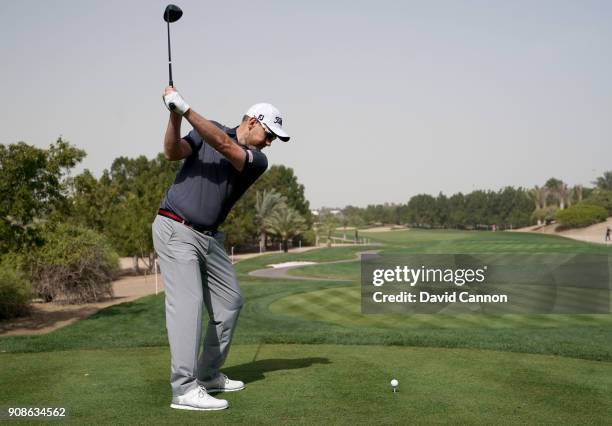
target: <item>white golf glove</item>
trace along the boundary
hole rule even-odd
[[[182,116],[184,114],[188,111],[190,107],[178,92],[175,91],[163,96],[164,103],[169,110],[178,114]]]

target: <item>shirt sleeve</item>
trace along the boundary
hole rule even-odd
[[[245,161],[245,165],[242,172],[242,177],[249,181],[253,182],[267,170],[268,164],[267,158],[262,152],[255,150],[245,148],[246,157]]]
[[[192,151],[192,155],[198,152],[202,146],[203,145],[203,141],[202,137],[198,134],[196,130],[192,130],[185,136],[183,138],[191,147]]]

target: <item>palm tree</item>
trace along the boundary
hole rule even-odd
[[[540,187],[536,185],[533,189],[529,192],[533,201],[534,201],[535,207],[534,213],[538,211],[547,207],[547,198],[550,192],[550,191],[546,186]],[[538,225],[541,225],[541,219],[537,220]]]
[[[570,207],[573,201],[577,202],[578,203],[582,201],[583,197],[583,189],[582,185],[578,184],[573,187],[570,191],[570,193],[568,199],[568,207]]]
[[[334,214],[329,211],[325,211],[327,212],[322,212],[319,218],[322,232],[327,236],[327,247],[331,247],[332,243],[332,239],[331,239],[333,231],[335,230],[338,224],[337,218]]]
[[[255,208],[256,212],[256,222],[259,228],[260,238],[260,252],[265,252],[266,248],[267,230],[265,223],[265,219],[273,214],[277,210],[286,206],[286,198],[274,190],[265,190],[264,188],[263,192],[257,191]]]
[[[535,210],[537,210],[541,207],[540,202],[540,188],[536,185],[534,188],[530,189],[528,193],[530,197],[534,203],[535,207]]]
[[[544,187],[540,187],[537,185],[529,191],[530,196],[534,202],[536,211],[538,209],[545,208],[547,205],[547,199],[550,192],[549,188]]]
[[[562,189],[565,184],[560,180],[553,177],[549,179],[545,184],[545,188],[549,189],[549,194],[554,198],[558,200],[560,208],[563,209],[564,203],[563,198],[561,194],[563,190]]]
[[[565,208],[566,204],[570,203],[569,199],[570,195],[570,192],[568,187],[566,183],[562,183],[558,186],[557,191],[557,195],[559,200],[560,206],[561,211]]]
[[[579,202],[581,202],[583,198],[583,189],[582,185],[576,185],[574,188],[578,203]]]
[[[268,232],[281,238],[284,253],[288,251],[288,240],[293,237],[299,234],[305,230],[305,220],[297,211],[285,204],[275,209],[269,216],[265,217],[263,221],[265,228]]]
[[[597,178],[596,181],[591,182],[596,185],[598,189],[605,190],[612,190],[612,171],[606,171],[608,172],[604,172],[603,176]]]

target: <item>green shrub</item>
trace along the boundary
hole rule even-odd
[[[30,283],[22,269],[20,259],[14,255],[5,255],[0,262],[0,320],[26,315],[30,311],[31,291]]]
[[[572,228],[584,227],[607,220],[608,214],[606,209],[600,206],[592,205],[585,203],[579,203],[563,210],[559,210],[556,214],[556,219],[563,227]]]
[[[99,301],[105,296],[113,297],[112,282],[118,270],[118,256],[104,236],[92,230],[72,225],[60,224],[46,228],[43,233],[45,243],[31,256],[33,291],[46,301],[53,301],[59,303],[86,303]]]

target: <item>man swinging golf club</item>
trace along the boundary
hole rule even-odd
[[[230,128],[206,119],[191,108],[174,88],[169,85],[164,92],[164,103],[171,112],[164,140],[164,155],[170,161],[184,160],[174,182],[166,192],[152,227],[155,250],[159,256],[165,291],[166,323],[171,354],[171,366],[172,408],[191,410],[220,410],[228,407],[227,401],[210,396],[208,392],[238,391],[245,387],[243,382],[230,379],[219,371],[228,354],[232,337],[243,301],[233,266],[224,248],[224,236],[218,229],[235,203],[267,168],[267,158],[261,151],[276,139],[288,141],[290,136],[282,129],[282,116],[274,106],[266,103],[254,104],[244,115],[239,126]],[[203,305],[209,317],[203,349],[200,355],[200,342]],[[184,117],[194,129],[181,139],[180,128]]]

